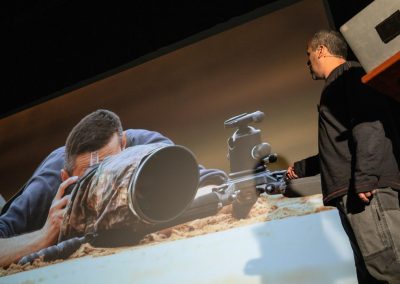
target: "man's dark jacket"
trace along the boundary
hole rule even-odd
[[[296,174],[300,177],[310,176],[321,173],[321,179],[324,205],[333,205],[333,200],[338,197],[347,194],[351,191],[355,193],[366,192],[375,189],[389,186],[395,189],[400,189],[400,179],[398,163],[399,154],[398,150],[399,142],[396,118],[392,109],[398,109],[398,105],[386,96],[376,92],[361,82],[361,77],[366,73],[358,62],[347,62],[334,69],[328,77],[321,95],[319,107],[318,139],[319,154],[300,161],[294,164]]]

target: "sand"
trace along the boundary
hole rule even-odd
[[[231,216],[232,209],[231,205],[223,207],[216,215],[192,221],[153,233],[145,236],[138,245],[129,247],[109,248],[101,248],[93,247],[89,244],[84,244],[73,254],[67,260],[85,256],[100,257],[105,255],[117,253],[122,250],[139,248],[152,245],[159,245],[164,242],[173,241],[226,230],[259,222],[267,222],[271,220],[276,220],[293,216],[298,216],[315,213],[326,210],[330,210],[334,207],[327,207],[323,206],[321,193],[311,196],[295,198],[288,198],[281,195],[261,195],[246,218],[237,220]],[[6,269],[0,267],[0,276],[10,275],[16,273],[62,262],[66,260],[60,260],[49,262],[45,262],[37,258],[32,264],[20,265],[12,264]]]

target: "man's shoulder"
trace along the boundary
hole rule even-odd
[[[155,132],[149,130],[143,129],[126,129],[125,132],[127,140],[127,146],[132,146],[137,144],[137,141],[139,141],[152,135],[154,135]]]
[[[365,75],[365,72],[363,68],[359,62],[355,61],[346,61],[337,67],[330,75],[326,83],[330,83],[334,81],[340,81],[347,82],[346,85],[351,84],[356,84],[361,85],[361,77]]]
[[[356,78],[364,76],[366,73],[363,67],[359,62],[355,61],[347,61],[345,64],[345,66],[344,71],[348,71],[347,72],[343,72],[350,77],[356,77]]]
[[[49,155],[49,156],[64,155],[65,153],[65,146],[61,146],[57,148],[52,151]]]
[[[131,138],[138,137],[136,136],[149,135],[147,134],[152,133],[155,131],[152,131],[144,129],[133,129],[129,128],[131,129],[126,129],[125,132],[127,136],[127,137]]]
[[[357,61],[349,60],[350,61],[346,61],[345,65],[346,65],[348,69],[353,68],[363,68],[361,64]]]
[[[157,143],[162,142],[160,143],[174,144],[171,140],[160,133],[156,131],[147,130],[145,129],[126,129],[125,132],[127,139],[127,147],[138,145],[141,145],[153,143]]]
[[[65,146],[61,146],[52,151],[42,162],[39,166],[35,172],[36,173],[42,169],[45,168],[50,168],[56,170],[58,170],[62,168],[64,164],[65,152]]]
[[[60,146],[62,147],[59,147],[54,150],[47,156],[46,160],[57,160],[61,159],[64,160],[65,154],[65,146]]]
[[[365,74],[365,72],[362,66],[359,62],[355,61],[346,61],[346,62],[340,65],[336,70],[338,74],[337,75],[351,76],[351,74],[356,74],[360,75]]]

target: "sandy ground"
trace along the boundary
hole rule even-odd
[[[272,195],[261,195],[247,217],[239,220],[232,217],[231,210],[231,206],[227,206],[221,209],[216,215],[192,221],[154,233],[148,235],[144,237],[139,244],[133,247],[107,248],[97,248],[87,244],[82,245],[75,253],[71,255],[68,259],[72,259],[89,255],[95,257],[117,253],[118,251],[153,245],[159,245],[160,243],[198,236],[200,235],[222,231],[259,222],[265,222],[285,218],[292,216],[298,216],[315,213],[326,210],[330,210],[334,207],[325,207],[322,203],[322,197],[319,193],[311,196],[295,198],[287,198],[280,195],[270,196]],[[7,270],[0,268],[0,276],[4,276],[45,266],[61,262],[66,260],[59,260],[51,262],[46,262],[38,259],[33,263],[22,266],[15,264],[10,265]]]

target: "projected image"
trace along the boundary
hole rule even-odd
[[[317,153],[317,106],[324,82],[311,80],[306,55],[307,41],[317,29],[330,28],[323,1],[305,0],[279,6],[266,6],[240,25],[220,26],[168,51],[135,61],[71,88],[62,95],[0,120],[0,134],[4,147],[0,147],[2,196],[6,201],[0,221],[0,232],[4,227],[4,237],[19,237],[24,246],[3,260],[0,282],[9,283],[34,282],[49,283],[57,278],[66,283],[83,283],[79,270],[84,266],[92,282],[149,283],[219,283],[223,282],[242,283],[253,279],[256,283],[318,283],[322,278],[332,282],[338,277],[346,283],[354,283],[355,275],[353,254],[334,207],[323,205],[319,176],[297,183],[287,179],[286,170],[297,160]],[[311,277],[294,282],[306,270]],[[193,276],[193,269],[201,267],[200,275]],[[286,250],[290,251],[291,257],[281,257]]]

